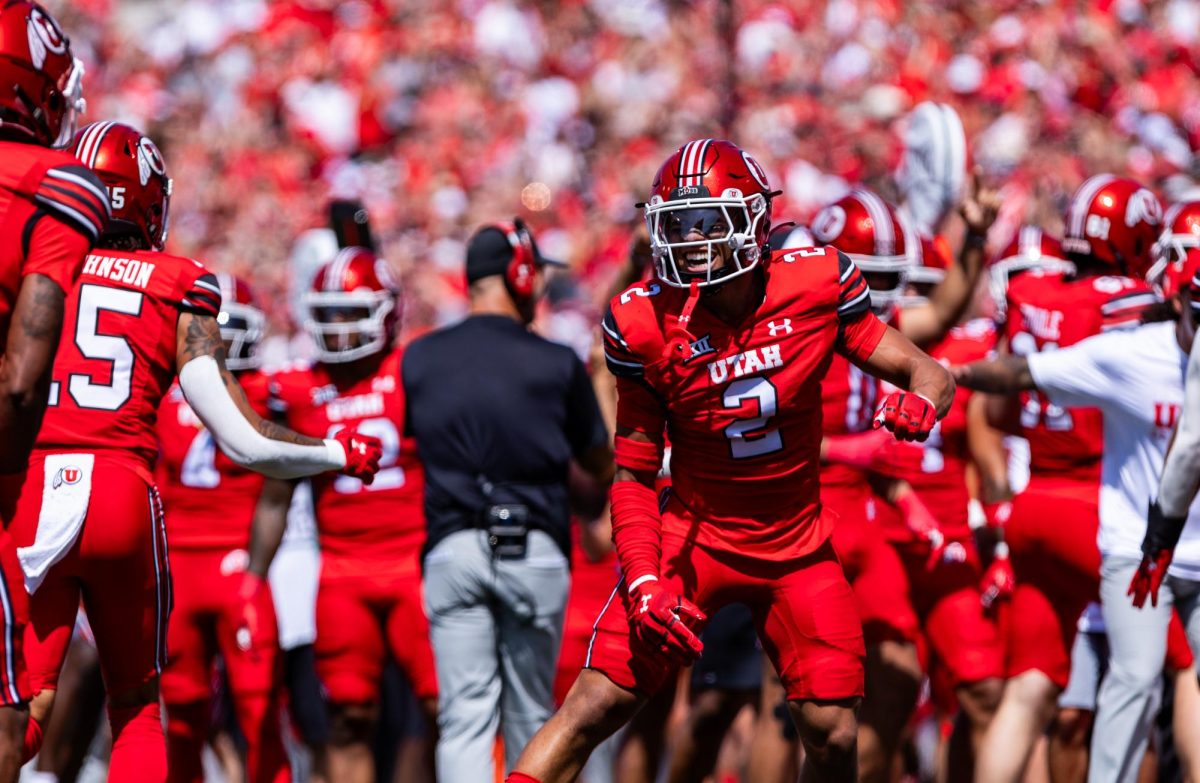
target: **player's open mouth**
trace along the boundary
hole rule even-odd
[[[684,258],[685,270],[690,273],[703,272],[707,271],[709,264],[709,253],[705,250],[698,250],[687,253]]]

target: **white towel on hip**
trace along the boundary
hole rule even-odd
[[[46,456],[42,505],[34,543],[30,546],[18,548],[17,553],[23,570],[26,589],[31,594],[35,593],[51,567],[64,557],[77,540],[88,510],[94,465],[94,454],[78,453]]]

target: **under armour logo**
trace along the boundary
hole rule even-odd
[[[641,598],[641,604],[640,613],[645,613],[649,611],[649,606],[653,596],[647,595],[642,595]]]
[[[711,346],[710,341],[711,335],[707,334],[698,338],[690,343],[690,351],[689,360],[711,353],[715,353],[715,349]]]
[[[772,321],[768,322],[767,326],[771,337],[776,337],[779,333],[788,334],[793,332],[790,318],[784,318],[781,322]]]

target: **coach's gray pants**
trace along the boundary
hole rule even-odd
[[[1088,783],[1123,783],[1136,781],[1151,729],[1160,704],[1162,671],[1166,652],[1168,628],[1173,607],[1177,605],[1192,648],[1200,651],[1200,582],[1168,576],[1160,590],[1157,608],[1148,601],[1142,609],[1134,608],[1126,592],[1140,561],[1129,558],[1105,557],[1101,569],[1101,603],[1108,636],[1110,655],[1109,668],[1100,688],[1094,725]]]
[[[425,557],[424,592],[439,686],[439,737],[435,761],[440,783],[470,783],[493,780],[493,750],[498,727],[504,739],[507,773],[525,746],[553,711],[553,687],[570,579],[567,559],[548,534],[531,530],[525,559],[494,560],[483,530],[457,531],[438,543]]]

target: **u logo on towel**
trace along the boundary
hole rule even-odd
[[[80,468],[73,466],[68,466],[60,469],[55,477],[52,488],[56,489],[64,484],[73,485],[78,483],[82,477],[83,473]]]

